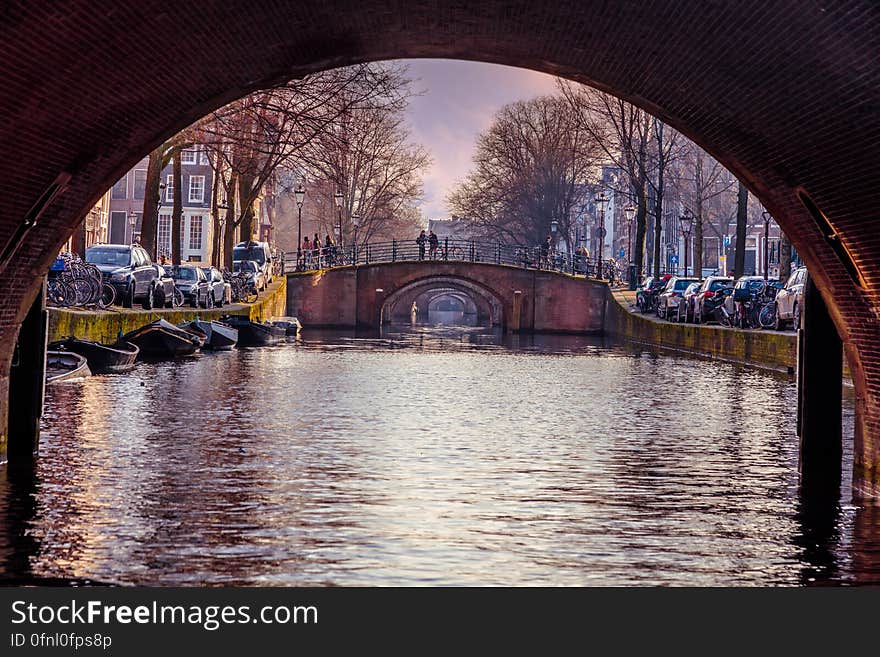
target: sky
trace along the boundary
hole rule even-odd
[[[434,164],[424,172],[424,199],[421,210],[426,219],[447,218],[450,213],[444,200],[457,182],[463,179],[471,168],[476,140],[479,134],[489,128],[497,111],[507,103],[555,92],[555,77],[524,69],[496,65],[452,60],[407,60],[410,76],[414,81],[413,88],[425,92],[411,100],[408,110],[408,117],[413,141],[422,145],[431,155]]]

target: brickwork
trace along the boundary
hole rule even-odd
[[[392,305],[402,303],[407,309],[412,299],[433,287],[454,287],[489,309],[488,314],[497,326],[508,327],[513,314],[514,292],[519,291],[523,300],[519,326],[522,331],[566,333],[602,333],[606,284],[571,276],[499,265],[453,262],[402,262],[332,269],[327,271],[289,275],[287,289],[288,313],[298,317],[305,326],[378,328],[383,308],[388,316]]]
[[[703,146],[745,181],[779,221],[811,269],[845,343],[859,402],[855,447],[856,487],[867,494],[880,480],[880,218],[877,212],[880,132],[880,8],[874,0],[843,0],[835,3],[662,1],[619,3],[516,0],[409,0],[403,3],[374,0],[304,0],[295,3],[270,0],[201,4],[143,0],[71,0],[61,3],[7,2],[0,28],[0,150],[0,249],[7,243],[38,198],[62,171],[72,175],[70,183],[29,233],[0,278],[0,413],[5,418],[7,372],[18,327],[36,292],[36,278],[47,269],[54,252],[101,194],[157,143],[210,110],[259,86],[318,69],[366,60],[419,56],[473,59],[527,67],[595,84],[654,112]],[[836,236],[828,241],[797,196],[803,190],[828,219]],[[839,241],[850,251],[866,286],[857,287],[832,250]]]

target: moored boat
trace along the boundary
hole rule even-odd
[[[302,326],[297,317],[272,317],[267,321],[271,324],[285,329],[287,337],[296,337],[302,329]]]
[[[139,351],[138,346],[129,342],[118,342],[112,345],[107,345],[92,341],[81,340],[73,337],[58,341],[49,344],[49,350],[73,352],[87,358],[89,370],[94,374],[107,373],[119,373],[126,372],[134,368]]]
[[[217,321],[207,321],[196,319],[181,325],[180,326],[186,330],[193,330],[205,336],[205,342],[202,349],[219,350],[228,350],[233,348],[237,344],[239,335],[238,330],[230,325]]]
[[[223,317],[222,321],[238,331],[238,346],[242,347],[257,346],[268,346],[277,344],[285,339],[286,335],[285,329],[268,323],[259,323],[251,321],[247,316],[232,315]]]
[[[46,360],[46,373],[45,378],[46,384],[53,384],[63,381],[67,381],[91,375],[86,358],[76,353],[65,351],[47,351]]]
[[[164,358],[191,355],[204,344],[205,339],[195,333],[177,327],[165,320],[160,319],[128,333],[122,336],[121,340],[131,342],[140,348],[140,357],[149,357]]]

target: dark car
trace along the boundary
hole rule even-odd
[[[154,304],[156,288],[158,284],[158,274],[147,253],[143,248],[137,245],[97,244],[86,249],[85,261],[96,265],[101,272],[103,280],[115,288],[117,298],[122,300],[123,307],[131,308],[136,301],[142,301],[144,309],[152,309]]]
[[[210,298],[209,287],[205,274],[200,267],[193,265],[180,265],[168,268],[177,287],[183,295],[186,303],[193,307],[209,308]]]
[[[677,313],[679,303],[682,299],[685,290],[693,283],[700,283],[697,278],[674,277],[668,280],[666,285],[657,295],[657,304],[656,313],[658,317],[671,320]]]
[[[208,283],[209,291],[209,303],[217,307],[222,307],[226,296],[226,283],[222,274],[218,269],[213,267],[203,267],[201,268],[205,275]]]

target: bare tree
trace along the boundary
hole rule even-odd
[[[630,259],[636,266],[636,271],[641,272],[644,268],[648,207],[648,187],[653,184],[651,173],[651,141],[657,133],[653,117],[646,112],[620,99],[582,85],[560,80],[559,87],[563,96],[575,111],[580,127],[587,137],[599,146],[605,158],[616,166],[628,180],[629,196],[636,204],[636,235]],[[663,141],[667,144],[656,152],[669,154],[670,143]]]
[[[599,151],[595,143],[582,128],[575,112],[565,100],[557,96],[545,96],[509,104],[499,111],[492,126],[478,140],[473,170],[447,199],[454,213],[468,218],[490,238],[525,245],[537,245],[550,233],[551,225],[555,221],[562,235],[571,234],[574,210],[587,202],[591,189],[587,183],[594,174]]]

